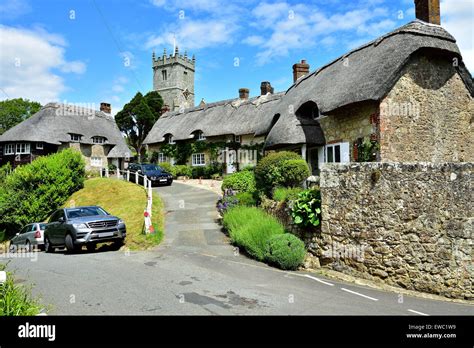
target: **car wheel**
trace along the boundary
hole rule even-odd
[[[48,237],[45,237],[44,244],[44,248],[46,253],[50,253],[54,251],[54,248],[52,246]]]
[[[88,244],[86,246],[87,251],[90,252],[94,252],[96,248],[96,245],[92,243]]]
[[[117,241],[113,242],[112,247],[113,250],[119,250],[124,244],[124,240],[119,240],[121,241]]]
[[[9,244],[9,252],[12,253],[17,251],[17,246],[11,242]]]
[[[71,235],[72,234],[67,234],[65,238],[65,242],[66,248],[68,252],[74,252],[78,250],[78,249],[74,244],[73,239]]]
[[[29,240],[27,240],[25,244],[25,247],[27,252],[31,252],[32,251],[31,244]]]

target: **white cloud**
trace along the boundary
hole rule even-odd
[[[9,19],[14,19],[19,17],[30,12],[31,8],[29,4],[24,0],[2,0],[0,4],[0,17],[4,19],[8,18]]]
[[[470,0],[443,0],[441,3],[440,13],[441,12],[441,25],[456,38],[459,47],[465,63],[470,72],[474,74],[474,41],[472,25],[474,21],[474,3]]]
[[[251,46],[257,46],[262,44],[266,41],[265,40],[262,36],[258,35],[253,35],[246,37],[243,41],[242,39],[242,43],[247,44]]]
[[[125,76],[121,76],[117,78],[116,78],[113,83],[112,90],[113,91],[117,93],[119,93],[125,91],[125,85],[129,82],[128,78],[124,77]]]
[[[8,96],[2,95],[2,99],[21,97],[45,103],[58,100],[61,93],[67,89],[63,78],[57,74],[54,70],[79,74],[85,72],[86,68],[85,64],[79,61],[67,61],[64,56],[65,52],[63,39],[56,35],[47,33],[43,30],[32,30],[16,28],[0,25],[0,66],[0,85]]]

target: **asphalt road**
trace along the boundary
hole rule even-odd
[[[304,272],[284,272],[242,256],[232,247],[216,222],[217,216],[215,205],[216,195],[210,191],[175,183],[170,187],[161,187],[156,189],[166,202],[166,229],[164,242],[153,251],[141,252],[114,251],[73,254],[67,254],[59,251],[53,254],[38,253],[34,258],[12,258],[8,268],[15,269],[18,280],[34,285],[33,293],[41,297],[43,303],[50,304],[49,314],[82,315],[124,314],[157,315],[262,314],[301,315],[474,315],[474,306],[403,296],[402,302],[398,293],[387,292],[341,282]]]

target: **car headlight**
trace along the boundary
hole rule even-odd
[[[83,223],[78,223],[80,224],[73,224],[73,227],[77,229],[83,229],[88,228],[87,225]]]
[[[121,219],[119,219],[118,224],[125,224],[125,222]]]

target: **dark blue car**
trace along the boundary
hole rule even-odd
[[[138,174],[138,182],[143,185],[143,177],[144,175],[152,182],[152,186],[159,185],[171,185],[173,181],[173,176],[169,173],[163,170],[160,166],[154,164],[150,164],[144,163],[140,164],[130,163],[128,169],[130,172],[130,176],[129,180],[136,183],[136,177]]]

